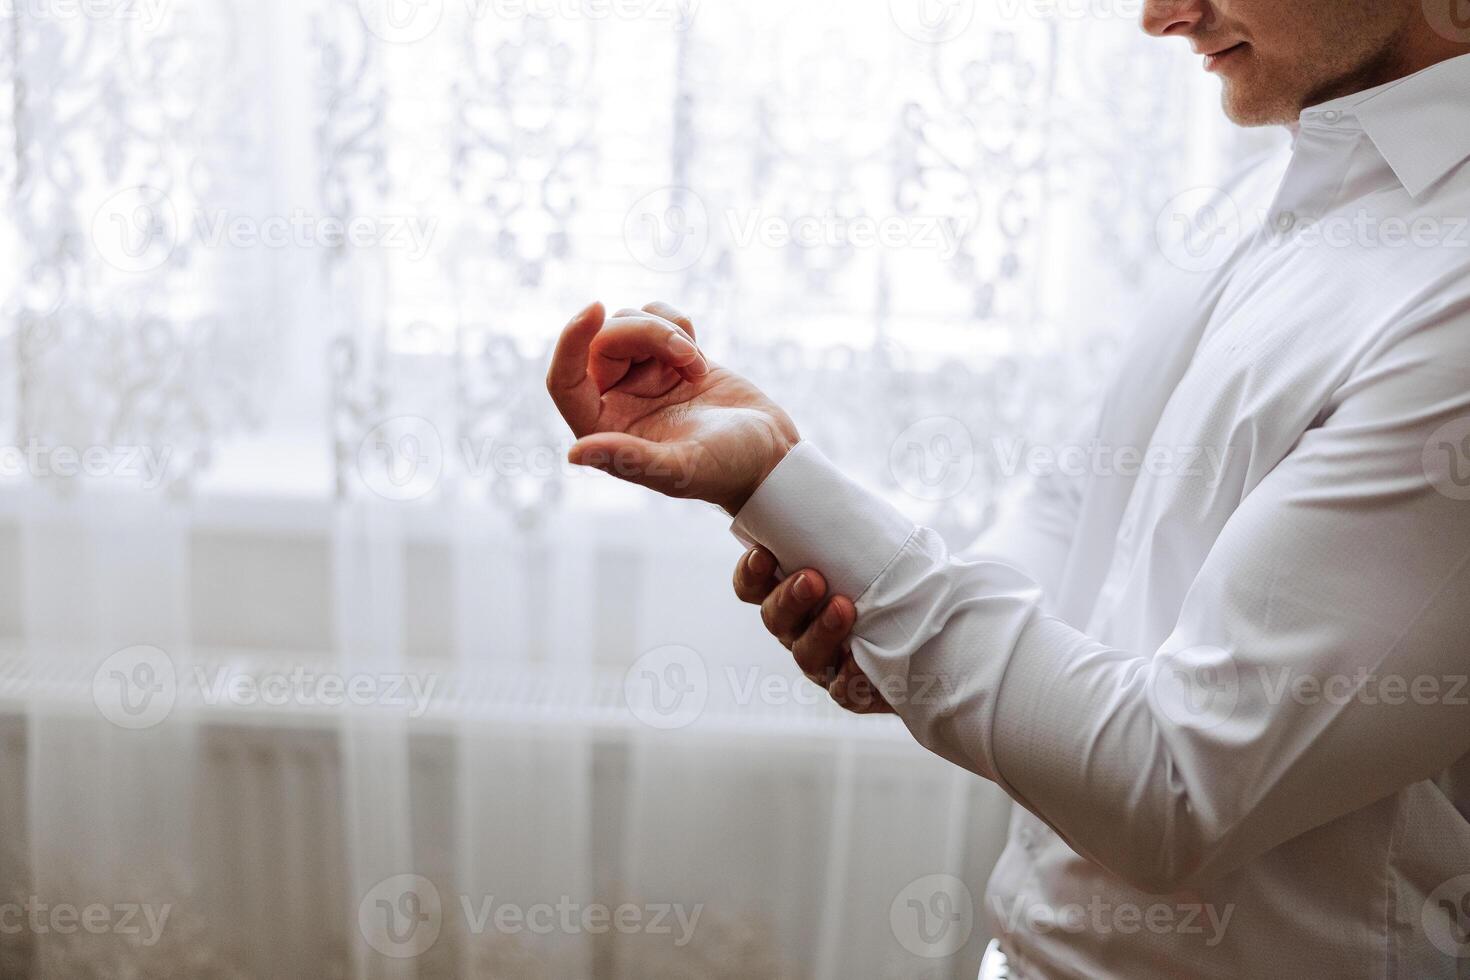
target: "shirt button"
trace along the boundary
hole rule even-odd
[[[1276,221],[1279,231],[1284,233],[1289,232],[1295,227],[1298,219],[1296,213],[1289,211],[1284,211],[1279,214]]]
[[[1341,119],[1341,113],[1336,110],[1329,110],[1323,113],[1322,117],[1324,121],[1330,124],[1335,124]]]

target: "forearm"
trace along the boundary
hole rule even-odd
[[[1207,863],[1211,842],[1221,839],[1227,815],[1207,799],[1215,788],[1176,758],[1149,701],[1150,658],[1107,648],[1040,610],[1041,589],[1013,567],[993,562],[964,563],[951,559],[935,532],[919,528],[858,602],[859,619],[852,638],[853,655],[921,744],[947,760],[994,781],[1053,828],[1080,853],[1145,890],[1171,892]]]
[[[1248,797],[1216,768],[1230,749],[1222,744],[1201,747],[1215,720],[1200,716],[1186,732],[1157,697],[1160,677],[1171,669],[1171,659],[1112,649],[1039,610],[1040,590],[1007,565],[953,562],[934,533],[920,529],[862,599],[851,649],[873,682],[898,692],[895,708],[919,742],[942,757],[994,781],[1060,834],[1075,850],[1143,890],[1164,894],[1244,860],[1252,851],[1243,838],[1230,839],[1248,816],[1237,807]]]
[[[1385,493],[1379,484],[1323,479],[1321,455],[1279,470],[1235,515],[1198,578],[1172,635],[1158,649],[1118,650],[1041,611],[1041,587],[1010,563],[956,561],[934,532],[916,528],[890,507],[858,489],[809,448],[793,454],[742,512],[736,533],[769,547],[786,569],[822,568],[835,592],[857,596],[858,619],[850,642],[857,661],[923,745],[958,765],[996,781],[1084,855],[1145,890],[1169,891],[1231,871],[1260,852],[1440,770],[1470,747],[1463,712],[1449,704],[1297,703],[1279,688],[1281,678],[1350,676],[1380,668],[1389,657],[1406,677],[1452,673],[1463,624],[1455,595],[1466,586],[1466,570],[1453,551],[1436,563],[1406,548],[1399,527],[1420,521],[1463,539],[1458,517],[1438,495]],[[1323,606],[1289,622],[1268,613],[1281,604],[1270,583],[1309,577]],[[1354,549],[1372,538],[1394,588],[1374,586],[1332,549]],[[1180,680],[1224,679],[1221,697],[1192,699]],[[1323,506],[1304,492],[1309,485],[1341,499],[1341,506]]]
[[[1008,777],[1017,775],[1023,785],[1030,758],[1025,745],[1010,746],[1007,739],[1041,740],[1047,736],[998,713],[1033,703],[1045,693],[1053,710],[1074,698],[1079,701],[1063,711],[1074,715],[1096,710],[1087,689],[1057,688],[1058,667],[1088,641],[1074,630],[1041,613],[1042,589],[1011,563],[953,561],[936,533],[917,527],[892,508],[851,484],[811,447],[804,444],[752,500],[735,525],[739,537],[771,547],[787,571],[810,566],[822,568],[834,593],[857,596],[858,620],[851,639],[853,653],[864,672],[922,745],[950,761],[998,783],[1025,805],[1025,794]],[[1152,809],[1160,818],[1133,812],[1131,841],[1096,842],[1109,853],[1092,856],[1128,877],[1147,879],[1161,872],[1145,865],[1159,860],[1160,824],[1176,804],[1161,799]],[[1098,809],[1119,809],[1139,802],[1125,787],[1112,785],[1103,773],[1086,799],[1077,799],[1077,812],[1100,816]],[[1087,819],[1069,837],[1086,853],[1086,826],[1109,823],[1116,832],[1119,822]],[[1038,814],[1067,836],[1068,814]],[[1177,841],[1199,837],[1180,826]],[[1192,860],[1187,853],[1174,860],[1182,864]]]

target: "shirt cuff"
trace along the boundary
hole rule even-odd
[[[748,548],[758,544],[773,552],[783,573],[812,567],[824,575],[830,592],[858,600],[917,529],[914,524],[893,507],[843,474],[810,442],[801,442],[787,454],[741,509],[730,529]]]

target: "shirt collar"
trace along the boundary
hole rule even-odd
[[[1343,117],[1354,117],[1411,196],[1417,197],[1470,156],[1470,55],[1464,55],[1439,63],[1410,76],[1303,110],[1300,127],[1337,126]]]

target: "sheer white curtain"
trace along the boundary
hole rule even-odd
[[[4,644],[0,973],[46,977],[719,977],[972,976],[986,937],[983,882],[1002,842],[1008,804],[995,790],[919,752],[892,720],[845,718],[822,702],[728,590],[737,548],[709,510],[649,497],[562,464],[567,439],[541,388],[549,342],[568,315],[594,297],[620,307],[662,297],[690,311],[708,347],[790,405],[804,432],[915,516],[963,542],[1020,478],[1015,452],[1062,436],[1095,387],[1158,254],[1155,229],[1258,142],[1229,133],[1189,59],[1138,36],[1129,3],[531,2],[484,0],[161,0],[118,4],[10,3],[0,18],[0,177],[7,187],[0,262],[0,643]],[[56,927],[58,907],[95,908],[96,929]]]

